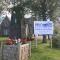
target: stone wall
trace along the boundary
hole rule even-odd
[[[6,45],[2,44],[0,47],[0,60],[28,60],[29,52],[29,44],[25,44],[19,45],[21,44],[15,45]]]
[[[18,48],[17,45],[3,45],[2,52],[2,59],[0,60],[18,60],[18,54],[19,56],[18,52]]]

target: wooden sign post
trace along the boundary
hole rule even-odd
[[[36,49],[38,44],[38,38],[37,40],[38,35],[35,35],[35,43]]]

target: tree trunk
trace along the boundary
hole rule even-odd
[[[10,27],[10,37],[14,39],[16,38],[18,38],[16,39],[21,38],[21,20],[22,20],[23,8],[19,6],[15,6],[17,7],[13,7],[12,11],[13,9],[12,14]],[[22,12],[21,13],[21,11],[22,11]]]

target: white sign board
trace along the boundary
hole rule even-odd
[[[51,34],[52,36],[53,32],[53,22],[51,21],[34,21],[34,34],[36,35],[40,34],[38,35],[42,35]]]

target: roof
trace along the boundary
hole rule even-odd
[[[11,19],[11,13],[7,11],[2,11],[1,17],[2,16],[6,17],[6,15],[9,19],[10,21]]]
[[[11,22],[11,13],[10,13],[7,11],[3,11],[3,12],[0,16],[0,25],[6,17],[6,15]]]
[[[5,18],[5,17],[0,16],[0,25],[2,22]]]

